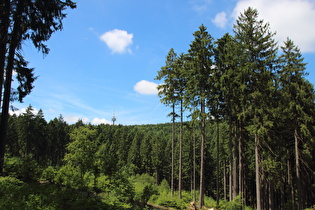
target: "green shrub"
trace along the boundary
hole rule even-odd
[[[26,157],[22,158],[18,157],[7,157],[5,158],[4,167],[4,172],[17,177],[27,180],[37,180],[39,179],[42,172],[42,170],[39,165],[35,160],[30,157]]]
[[[147,174],[143,174],[141,175],[137,175],[131,178],[131,180],[133,183],[135,191],[135,195],[134,199],[139,202],[144,203],[144,204],[147,203],[151,196],[157,194],[158,192],[157,186],[155,184],[155,178]]]
[[[56,175],[54,179],[55,182],[59,184],[78,189],[82,188],[84,185],[79,169],[69,165],[64,165],[58,170]]]
[[[96,180],[94,173],[90,172],[88,172],[84,174],[83,179],[83,185],[88,188],[91,189],[93,189],[96,185],[95,181],[96,182],[95,178]]]
[[[159,186],[158,187],[158,192],[161,192],[159,193],[163,192],[170,193],[170,187],[166,179],[163,179]]]
[[[224,201],[220,202],[219,208],[221,209],[230,210],[237,210],[242,209],[242,199],[240,195],[236,196],[233,200],[234,201],[227,202],[229,201]]]
[[[16,209],[21,208],[22,205],[23,207],[23,203],[21,202],[23,198],[23,193],[24,183],[16,178],[12,177],[0,177],[0,209]]]
[[[57,175],[57,171],[54,167],[50,166],[48,167],[47,168],[43,170],[41,177],[41,180],[46,180],[52,182],[56,176]]]
[[[160,194],[158,195],[152,196],[149,202],[152,203],[162,206],[178,209],[187,209],[192,199],[192,198],[189,192],[183,191],[182,192],[182,199],[179,199],[177,195],[177,192],[174,192],[174,196],[172,196],[170,192],[163,191],[158,193]]]
[[[101,175],[101,176],[97,178],[97,188],[104,192],[107,192],[109,190],[110,184],[110,178],[109,180],[108,176],[104,175]]]
[[[127,176],[128,175],[124,173],[118,174],[118,173],[109,178],[106,176],[100,176],[97,180],[97,184],[98,188],[102,190],[104,193],[99,194],[103,197],[103,202],[110,206],[115,206],[117,210],[118,209],[131,208],[131,204],[134,199],[135,192],[132,183],[128,180]]]

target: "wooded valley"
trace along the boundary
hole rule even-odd
[[[84,124],[81,120],[74,124],[68,125],[61,116],[47,122],[42,111],[35,114],[31,104],[24,114],[8,116],[7,141],[2,141],[0,146],[5,146],[5,157],[3,163],[3,175],[0,179],[0,209],[9,209],[23,206],[27,209],[61,209],[65,208],[84,209],[139,209],[150,208],[148,203],[179,209],[187,209],[192,200],[200,207],[215,207],[219,209],[299,209],[314,208],[315,202],[315,102],[314,86],[307,80],[307,66],[299,49],[289,37],[285,43],[276,43],[268,24],[258,18],[258,11],[249,7],[238,18],[233,28],[234,35],[226,34],[216,41],[202,24],[193,34],[194,40],[190,43],[188,52],[177,54],[174,49],[170,49],[165,64],[157,73],[156,79],[163,82],[158,88],[162,103],[171,108],[170,123],[151,125],[98,125]]]

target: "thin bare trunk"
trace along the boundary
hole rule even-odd
[[[232,120],[230,120],[229,129],[229,201],[232,201],[233,199],[232,188],[233,190],[233,152],[232,147],[233,149],[232,140]]]
[[[183,198],[182,197],[182,142],[183,134],[182,136],[183,119],[183,110],[182,99],[180,102],[180,125],[179,142],[179,178],[178,195],[179,199]]]
[[[223,184],[224,186],[223,185],[224,191],[224,200],[227,200],[227,178],[226,165],[226,161],[224,158],[223,163],[224,164],[223,171]]]
[[[297,208],[298,210],[302,209],[301,194],[301,184],[300,169],[299,146],[299,137],[297,129],[296,128],[294,133],[295,143],[295,163],[296,175],[297,199]]]
[[[237,126],[235,121],[234,126],[234,135],[233,152],[233,180],[232,195],[233,199],[237,196],[238,190],[238,175],[237,171],[238,167],[238,148],[237,139],[238,141],[237,134]]]
[[[291,206],[294,207],[295,205],[295,190],[293,184],[292,171],[291,167],[291,163],[289,159],[287,161],[287,171],[288,179],[288,183],[291,193]]]
[[[243,149],[243,140],[242,129],[242,125],[239,125],[239,129],[240,131],[239,136],[238,155],[239,167],[238,165],[239,171],[239,176],[238,174],[239,182],[239,193],[244,199],[244,180],[243,163],[243,155],[242,157]],[[242,205],[246,205],[244,203],[245,199],[241,200],[243,201]]]
[[[194,189],[193,201],[196,202],[196,141],[195,128],[193,127],[193,151],[194,149],[193,154],[194,152],[193,157],[194,155],[193,160],[193,191]]]
[[[218,118],[216,121],[216,136],[217,152],[217,158],[216,156],[217,162],[217,172],[216,189],[217,193],[216,202],[218,206],[219,204],[219,198],[220,200],[219,191],[219,187],[220,173],[219,166],[220,168],[219,155],[220,150],[219,143],[219,127]]]
[[[175,105],[173,102],[172,107],[172,136],[171,155],[171,160],[172,158],[171,163],[171,194],[173,197],[174,193],[174,152],[175,136]]]
[[[257,201],[256,202],[257,206],[257,210],[261,210],[262,209],[261,202],[261,190],[260,173],[260,168],[259,163],[260,165],[259,154],[259,144],[260,144],[258,135],[256,132],[255,137],[255,167],[256,191],[256,197]]]
[[[203,206],[204,204],[204,153],[205,135],[205,117],[203,116],[205,112],[204,101],[202,98],[201,103],[201,153],[200,151],[201,155],[200,170],[200,191],[199,202],[199,206],[200,210]]]

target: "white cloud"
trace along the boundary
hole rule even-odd
[[[218,27],[223,29],[223,27],[224,29],[226,25],[228,20],[227,21],[226,13],[224,12],[220,12],[219,14],[218,12],[213,20],[212,18],[212,22]]]
[[[80,120],[84,121],[82,122],[85,123],[89,123],[90,120],[89,119],[85,117],[81,118],[77,116],[71,115],[67,115],[69,116],[65,116],[64,119],[68,124],[72,124],[78,122]]]
[[[95,125],[104,124],[111,124],[111,122],[103,118],[104,119],[94,118],[91,123]]]
[[[100,36],[100,39],[104,42],[105,42],[108,47],[112,52],[113,53],[121,53],[119,54],[126,53],[132,53],[131,49],[129,48],[130,46],[133,42],[133,34],[128,34],[128,32],[123,30],[115,29],[110,31],[109,31]]]
[[[236,18],[239,14],[244,12],[249,6],[257,9],[259,13],[260,18],[270,23],[271,30],[277,33],[275,38],[279,42],[280,46],[286,39],[288,37],[294,41],[296,45],[300,48],[302,52],[315,52],[315,29],[314,25],[315,15],[315,0],[239,0],[233,12],[233,17]]]
[[[134,90],[137,92],[141,94],[150,95],[154,95],[158,93],[158,89],[157,88],[158,84],[156,84],[156,83],[145,80],[140,80],[142,81],[137,82],[135,86],[134,85]]]
[[[12,115],[14,114],[18,116],[19,115],[26,113],[26,109],[28,108],[20,108],[22,109],[18,109],[13,111],[11,109],[9,110],[9,114]],[[31,112],[35,115],[37,115],[38,111],[36,108],[32,107],[33,111]]]
[[[211,3],[212,3],[212,0],[191,0],[191,2],[193,5],[193,10],[196,12],[201,14],[207,12]]]

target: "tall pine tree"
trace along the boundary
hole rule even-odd
[[[203,25],[201,25],[198,31],[194,32],[194,39],[190,45],[190,49],[188,51],[188,62],[190,62],[190,69],[185,70],[185,76],[187,80],[186,102],[192,106],[190,107],[197,108],[193,111],[197,114],[192,115],[195,116],[197,115],[200,120],[201,124],[201,144],[200,153],[201,157],[200,166],[200,186],[199,205],[199,209],[204,205],[205,183],[205,141],[206,135],[205,131],[208,112],[206,109],[206,105],[211,98],[211,94],[213,89],[214,88],[210,86],[214,83],[211,79],[214,63],[213,59],[214,53],[213,37],[207,32],[207,28]]]
[[[273,82],[275,77],[274,72],[277,62],[277,50],[276,43],[273,38],[274,33],[270,32],[269,24],[263,21],[258,19],[258,10],[251,8],[247,8],[238,18],[234,27],[235,37],[240,49],[244,53],[240,56],[241,62],[240,67],[245,73],[246,77],[243,84],[245,89],[244,96],[247,96],[247,103],[244,110],[246,115],[250,117],[251,121],[247,129],[254,138],[255,146],[255,165],[257,209],[260,210],[264,207],[262,205],[261,186],[261,174],[262,172],[260,166],[261,159],[260,148],[270,129],[273,125],[271,103],[273,94],[275,90],[275,86]]]
[[[288,38],[283,47],[281,47],[283,53],[280,58],[281,64],[281,68],[278,73],[279,79],[279,84],[281,95],[281,99],[283,110],[283,114],[292,125],[293,123],[293,130],[290,130],[292,136],[294,136],[295,171],[295,181],[297,204],[296,209],[305,209],[303,190],[303,174],[301,168],[302,160],[301,148],[307,143],[310,139],[314,113],[314,91],[312,85],[304,78],[307,74],[305,71],[306,64],[298,47]]]

